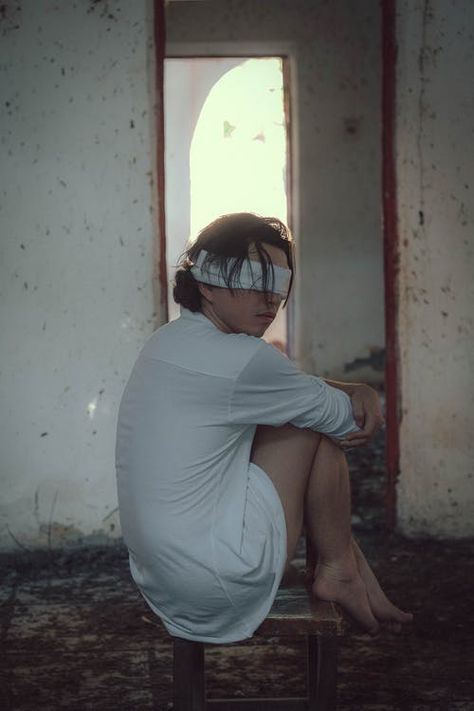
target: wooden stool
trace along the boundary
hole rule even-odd
[[[299,587],[280,588],[269,615],[255,632],[255,636],[305,636],[307,640],[307,698],[269,699],[206,699],[205,684],[204,643],[174,638],[174,711],[235,711],[244,709],[248,711],[299,711],[305,709],[309,711],[333,711],[336,707],[336,689],[338,637],[343,634],[343,619],[337,608],[332,603],[316,602],[302,583]]]

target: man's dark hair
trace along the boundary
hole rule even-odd
[[[208,252],[205,263],[215,263],[220,266],[222,275],[227,287],[232,290],[232,286],[236,286],[242,265],[248,258],[249,245],[255,244],[262,270],[263,286],[266,293],[271,293],[274,275],[272,262],[264,247],[265,244],[273,245],[283,250],[287,257],[289,267],[292,272],[289,287],[289,295],[293,281],[294,261],[292,236],[290,230],[276,217],[262,217],[252,213],[232,213],[218,218],[201,230],[196,241],[191,244],[180,257],[175,276],[173,295],[175,302],[192,311],[201,311],[201,295],[198,284],[190,270],[202,248]],[[226,259],[230,257],[236,258],[230,270]],[[284,302],[285,306],[288,298]]]

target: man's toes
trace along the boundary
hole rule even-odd
[[[394,622],[404,624],[409,623],[413,621],[413,617],[412,613],[408,613],[401,610],[388,600],[388,598],[384,595],[370,596],[369,597],[371,608],[376,618],[383,623],[389,623]]]
[[[411,613],[407,613],[392,605],[390,609],[386,612],[386,619],[395,623],[401,624],[405,624],[413,621],[413,616]]]
[[[375,637],[379,635],[380,633],[380,625],[377,623],[376,625],[372,627],[368,630],[368,634],[373,637]]]
[[[361,595],[353,599],[349,599],[343,602],[342,605],[355,621],[367,631],[369,635],[376,636],[380,631],[380,626],[377,620],[371,610],[367,600]]]

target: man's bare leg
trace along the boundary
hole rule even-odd
[[[373,574],[365,560],[362,566],[364,578],[361,573],[351,535],[350,490],[348,470],[344,452],[327,438],[309,430],[302,430],[289,425],[278,428],[261,426],[257,428],[252,451],[251,460],[263,469],[272,480],[280,496],[285,513],[288,539],[288,565],[292,560],[302,528],[303,514],[305,510],[310,539],[318,552],[318,564],[312,589],[319,598],[337,602],[357,621],[373,635],[378,631],[378,620],[408,621],[399,617],[404,615],[385,598],[386,604],[378,595],[375,610],[371,606],[367,584],[371,591],[371,597],[375,597],[373,580],[369,578],[367,568]]]
[[[336,601],[355,619],[361,623],[371,634],[376,634],[379,626],[370,606],[366,588],[360,574],[352,544],[351,523],[351,502],[348,469],[344,453],[336,445],[326,438],[322,438],[314,458],[305,498],[305,514],[311,540],[318,553],[318,560],[312,589],[316,596],[324,600]]]

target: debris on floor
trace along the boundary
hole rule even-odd
[[[125,547],[117,546],[30,553],[22,551],[1,555],[1,644],[0,711],[109,711],[165,711],[171,708],[172,646],[168,634],[142,620],[151,614],[130,579]],[[349,453],[353,485],[355,534],[390,598],[399,606],[415,613],[414,628],[399,635],[388,632],[373,640],[353,629],[341,643],[338,684],[339,711],[474,711],[474,602],[473,598],[474,564],[472,540],[454,541],[407,540],[384,530],[382,501],[384,476],[383,441],[379,439],[373,447]],[[304,694],[305,669],[304,640],[292,638],[279,641],[254,638],[247,643],[206,648],[208,696],[290,696]]]

